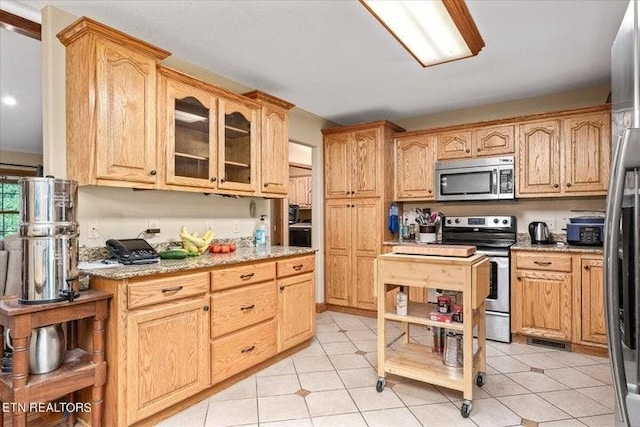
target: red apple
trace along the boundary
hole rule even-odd
[[[234,252],[236,249],[236,245],[232,243],[230,245],[229,243],[229,248],[231,252]]]
[[[221,252],[224,253],[228,253],[230,252],[230,248],[229,245],[225,244],[223,245],[221,245]]]
[[[213,253],[220,253],[221,251],[221,246],[217,244],[214,244],[210,246],[210,252]]]

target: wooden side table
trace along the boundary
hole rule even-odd
[[[30,403],[46,402],[92,385],[91,414],[92,426],[97,427],[102,425],[106,376],[105,345],[105,322],[108,310],[108,300],[112,297],[111,293],[95,290],[81,291],[80,296],[72,302],[67,301],[47,304],[27,305],[18,303],[17,297],[0,301],[0,348],[4,347],[4,328],[10,328],[13,344],[13,372],[0,374],[0,401],[11,402],[10,408],[13,413],[13,426],[20,427],[26,426],[27,414]],[[32,329],[58,323],[74,321],[86,318],[93,318],[92,353],[78,348],[68,349],[63,365],[50,373],[29,376],[29,340]],[[75,423],[75,412],[69,412],[69,421]],[[3,422],[3,412],[0,410],[0,426]]]

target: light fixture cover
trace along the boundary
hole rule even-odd
[[[424,67],[477,55],[485,45],[471,16],[463,0],[359,0],[370,12]]]

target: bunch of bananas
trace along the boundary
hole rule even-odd
[[[206,252],[214,237],[214,233],[208,228],[201,238],[198,236],[198,232],[189,233],[187,229],[183,226],[180,233],[180,237],[182,241],[184,249],[186,250],[189,255],[199,255]]]

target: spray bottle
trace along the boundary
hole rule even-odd
[[[255,247],[263,247],[267,246],[267,228],[264,219],[266,215],[261,215],[260,221],[256,227],[255,234]]]

